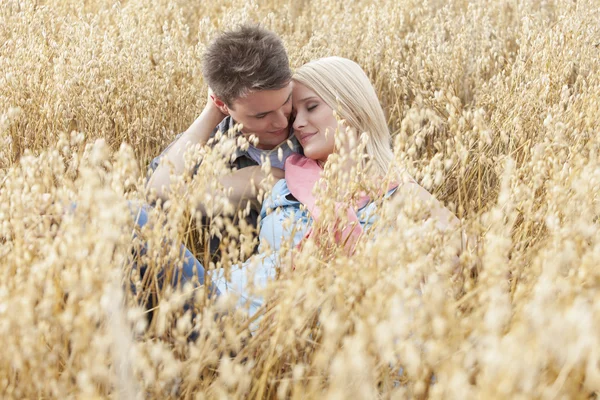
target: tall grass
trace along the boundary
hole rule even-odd
[[[361,0],[351,2],[266,0],[246,2],[130,1],[1,1],[0,8],[0,390],[5,398],[170,398],[595,398],[600,387],[600,297],[599,164],[600,34],[597,1],[470,2]],[[175,242],[204,243],[210,230],[229,224],[220,261],[211,260],[199,245],[195,252],[208,268],[228,267],[253,251],[244,226],[232,226],[225,211],[215,216],[212,228],[196,229],[194,203],[220,204],[224,193],[215,179],[227,172],[224,162],[232,141],[228,137],[214,150],[201,149],[194,155],[205,160],[197,175],[184,198],[171,202],[165,211],[151,211],[154,223],[136,232],[128,205],[145,202],[144,183],[147,162],[195,119],[206,97],[200,61],[205,44],[219,31],[245,21],[256,21],[282,35],[294,67],[314,58],[333,54],[356,60],[369,74],[384,106],[394,136],[396,161],[459,216],[473,246],[454,258],[457,247],[419,218],[419,210],[409,201],[392,200],[382,207],[382,222],[351,258],[335,251],[324,255],[310,243],[294,259],[295,271],[283,267],[279,278],[263,290],[268,302],[257,333],[249,335],[250,322],[230,297],[212,301],[204,289],[176,291],[158,288],[155,274],[139,283],[136,297],[128,292],[128,273],[135,273],[132,249],[143,237],[148,247],[141,259],[153,269],[181,261]],[[139,301],[155,297],[152,320]],[[196,306],[196,320],[182,306],[192,298]],[[186,340],[192,329],[198,333],[197,341]]]

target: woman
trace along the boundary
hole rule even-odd
[[[384,197],[389,197],[397,191],[403,196],[411,196],[425,203],[430,209],[430,213],[442,228],[459,226],[457,218],[440,204],[424,189],[414,182],[405,172],[397,174],[394,180],[406,183],[385,185],[389,178],[393,155],[389,130],[375,91],[363,70],[353,61],[338,57],[330,57],[311,62],[299,68],[293,77],[293,92],[294,134],[304,149],[304,156],[296,154],[287,158],[285,166],[285,178],[276,183],[271,194],[262,205],[259,238],[259,254],[243,264],[233,267],[227,278],[224,271],[213,271],[212,281],[221,293],[231,293],[239,296],[239,306],[248,306],[249,316],[256,314],[263,303],[263,299],[252,287],[262,289],[270,279],[275,279],[277,269],[285,263],[279,257],[283,244],[287,243],[293,247],[300,245],[308,236],[315,236],[320,230],[311,229],[320,218],[319,201],[313,196],[313,188],[317,183],[326,164],[333,154],[339,155],[342,150],[338,143],[357,143],[359,133],[366,132],[368,136],[361,159],[368,164],[362,179],[369,182],[381,182],[380,190],[386,189]],[[348,219],[338,225],[334,236],[339,245],[351,253],[361,233],[373,224],[376,203],[363,196],[353,208],[338,204],[345,209]],[[342,165],[342,169],[357,167],[351,163]],[[347,135],[345,141],[335,135]],[[346,145],[346,152],[353,150]],[[348,186],[342,185],[336,188],[341,189]]]

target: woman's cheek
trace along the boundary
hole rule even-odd
[[[315,160],[319,160],[323,158],[324,152],[325,154],[324,143],[318,139],[307,144],[304,150],[306,156],[310,158]]]
[[[330,131],[327,136],[323,145],[324,150],[327,154],[328,155],[334,152],[335,145],[335,141],[334,132],[336,131]]]

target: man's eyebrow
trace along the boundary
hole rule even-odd
[[[271,109],[271,111],[267,111],[254,114],[255,118],[257,116],[266,115],[274,111],[272,111]],[[292,96],[292,93],[290,93],[288,97],[282,105],[281,107],[282,107],[289,102]]]

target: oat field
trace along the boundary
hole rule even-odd
[[[260,0],[242,1],[124,0],[0,0],[0,383],[1,398],[119,398],[436,399],[596,399],[600,389],[600,3],[596,0],[451,1],[379,0]],[[253,251],[244,227],[231,225],[226,209],[213,216],[214,225],[198,228],[193,203],[220,204],[225,197],[216,179],[226,173],[225,160],[230,143],[202,152],[203,167],[185,197],[150,213],[156,223],[138,232],[127,205],[145,202],[144,184],[148,162],[197,117],[207,97],[200,62],[204,47],[217,32],[249,21],[258,22],[283,37],[293,68],[321,56],[338,55],[356,60],[371,77],[389,121],[397,162],[458,215],[470,240],[457,261],[447,240],[422,220],[411,204],[387,203],[381,219],[389,223],[349,257],[335,251],[324,254],[308,245],[294,258],[295,270],[285,272],[264,290],[268,307],[256,333],[249,335],[250,322],[230,298],[210,299],[204,289],[176,291],[140,281],[135,296],[126,282],[134,264],[132,248],[147,243],[144,261],[151,269],[180,262],[176,242],[187,243],[208,268],[227,268]],[[202,246],[210,232],[228,224],[220,261],[211,261]],[[152,295],[157,298],[151,311],[139,301]],[[182,305],[194,301],[195,319]]]

